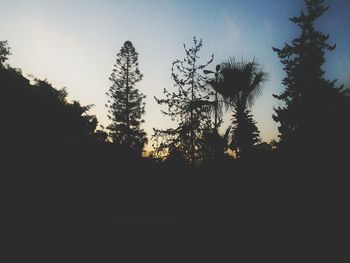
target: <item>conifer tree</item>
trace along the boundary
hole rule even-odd
[[[145,97],[136,87],[136,83],[142,80],[143,75],[140,72],[138,65],[138,54],[130,41],[126,41],[117,56],[113,71],[110,78],[113,84],[112,85],[107,93],[109,97],[108,104],[106,105],[109,109],[109,118],[112,122],[108,127],[110,132],[109,134],[114,143],[120,144],[125,146],[140,153],[142,150],[144,145],[147,141],[146,134],[140,126],[144,121],[141,116],[145,113],[145,105],[144,101]]]
[[[329,8],[324,5],[323,0],[305,0],[306,12],[302,11],[299,16],[289,19],[299,27],[301,31],[301,35],[293,40],[291,44],[286,44],[282,49],[272,48],[278,55],[284,67],[286,75],[282,83],[287,88],[279,95],[273,95],[283,103],[275,109],[274,120],[280,123],[279,129],[280,135],[280,149],[284,149],[288,152],[297,155],[304,154],[310,156],[317,152],[321,153],[327,151],[327,140],[335,130],[334,121],[338,116],[335,109],[341,94],[339,92],[342,88],[335,88],[335,81],[330,81],[324,78],[325,71],[322,68],[325,61],[325,52],[334,50],[335,46],[328,43],[329,35],[316,30],[314,26],[315,22]]]

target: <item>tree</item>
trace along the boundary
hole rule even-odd
[[[256,61],[248,62],[237,62],[233,59],[230,58],[227,62],[221,64],[219,75],[219,79],[211,81],[210,83],[217,92],[219,92],[224,99],[227,105],[233,107],[232,132],[232,139],[230,148],[235,151],[238,158],[244,157],[252,153],[256,145],[260,140],[259,131],[251,114],[250,109],[253,104],[255,99],[261,93],[262,85],[268,80],[268,75]]]
[[[338,128],[345,130],[338,125],[345,122],[338,117],[344,115],[339,108],[344,98],[341,91],[343,87],[335,88],[335,81],[326,80],[324,76],[325,71],[322,68],[325,61],[325,52],[334,50],[336,46],[328,43],[329,35],[318,31],[314,27],[315,21],[329,8],[324,5],[322,0],[306,0],[306,13],[302,10],[299,16],[289,19],[299,27],[301,31],[301,35],[293,40],[291,44],[287,44],[281,49],[273,48],[279,57],[286,73],[282,83],[287,88],[279,95],[273,95],[283,104],[276,108],[273,117],[275,121],[280,123],[279,129],[280,135],[279,148],[287,152],[296,156],[304,154],[309,157],[324,153],[328,151],[338,135],[333,131]]]
[[[10,48],[8,46],[8,42],[6,41],[0,41],[0,68],[4,67],[4,63],[8,58],[9,55],[11,55],[10,50]]]
[[[172,78],[174,82],[175,91],[169,91],[165,88],[163,92],[166,98],[162,99],[155,98],[158,104],[167,106],[167,111],[162,111],[163,114],[170,117],[174,121],[178,121],[177,128],[162,130],[154,129],[154,138],[156,142],[155,146],[158,151],[163,151],[169,153],[169,151],[178,153],[180,152],[187,162],[193,165],[198,163],[206,157],[203,156],[204,136],[207,131],[211,129],[210,107],[211,103],[210,98],[212,94],[209,90],[205,81],[205,77],[200,74],[206,66],[210,64],[213,60],[213,54],[209,61],[204,64],[200,64],[198,54],[202,46],[202,40],[197,40],[194,36],[193,41],[193,47],[187,48],[184,43],[184,48],[186,55],[184,59],[174,61],[172,67]]]
[[[97,125],[97,118],[93,115],[87,114],[93,105],[82,106],[78,101],[69,102],[67,99],[68,94],[65,88],[57,90],[46,80],[33,79],[35,84],[31,85],[29,80],[22,75],[21,71],[8,67],[4,68],[0,68],[0,76],[1,108],[5,112],[3,120],[7,128],[0,129],[0,139],[2,147],[19,154],[30,153],[34,156],[39,155],[61,154],[81,152],[87,148],[95,145],[103,140],[98,140],[98,135],[95,133]]]
[[[142,80],[143,76],[140,72],[138,65],[138,54],[130,41],[126,41],[117,56],[113,71],[110,77],[110,79],[113,83],[108,92],[109,99],[107,106],[109,109],[109,118],[112,122],[108,127],[113,142],[126,146],[130,149],[140,153],[147,141],[146,134],[140,126],[144,121],[141,116],[145,113],[145,104],[143,101],[145,97],[135,86],[137,82]]]
[[[220,162],[228,158],[227,152],[230,146],[230,138],[231,126],[229,126],[223,135],[220,134],[217,129],[207,130],[209,131],[205,133],[204,140],[204,149],[207,163]]]
[[[213,89],[213,100],[211,105],[211,109],[214,114],[213,129],[206,135],[207,139],[206,140],[207,156],[212,160],[216,161],[221,160],[226,157],[225,153],[228,148],[228,137],[231,127],[228,127],[225,134],[221,135],[219,132],[219,127],[221,126],[223,119],[222,120],[223,114],[223,109],[225,106],[223,98],[221,98],[220,94],[216,88],[215,88],[220,80],[219,76],[221,67],[220,65],[216,65],[215,72],[210,70],[203,70],[203,73],[207,75],[210,74],[214,75],[214,77],[208,80],[209,87]]]

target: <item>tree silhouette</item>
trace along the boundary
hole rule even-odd
[[[204,156],[206,156],[206,161],[210,163],[214,161],[215,162],[219,162],[227,158],[227,150],[229,149],[230,145],[230,137],[231,127],[230,125],[222,136],[217,129],[207,130],[204,137],[204,152],[205,152]]]
[[[80,153],[93,145],[103,141],[100,136],[95,133],[98,122],[95,116],[87,113],[93,105],[83,106],[77,101],[69,102],[67,99],[67,93],[65,89],[56,90],[47,80],[34,79],[33,86],[28,79],[23,76],[20,70],[9,67],[4,68],[0,68],[1,107],[6,113],[3,120],[7,127],[0,130],[0,137],[2,148],[18,154],[22,154],[29,153],[33,156],[48,156],[51,154]]]
[[[211,105],[211,110],[214,115],[213,129],[206,134],[206,140],[207,156],[212,160],[219,160],[225,157],[225,153],[228,148],[228,137],[231,127],[228,128],[223,136],[219,132],[219,128],[222,124],[223,110],[225,107],[225,103],[224,98],[221,97],[217,89],[215,88],[221,80],[219,76],[221,67],[220,65],[216,65],[215,72],[210,70],[202,70],[205,75],[211,74],[215,75],[207,81],[209,87],[213,89],[213,99]]]
[[[114,143],[122,144],[135,151],[141,153],[145,143],[147,142],[146,133],[139,127],[144,121],[141,116],[145,113],[145,104],[143,101],[146,96],[139,92],[135,85],[137,82],[141,81],[143,76],[140,72],[138,66],[138,54],[130,41],[126,41],[117,56],[113,71],[110,77],[110,79],[113,83],[108,92],[109,99],[107,106],[109,109],[109,119],[113,122],[107,127],[110,131],[110,135]]]
[[[256,97],[261,93],[262,85],[267,81],[268,75],[254,59],[252,62],[237,62],[231,58],[226,62],[221,64],[219,80],[212,80],[210,83],[213,88],[225,99],[226,104],[233,107],[232,132],[232,140],[230,148],[236,152],[236,156],[240,158],[253,153],[254,147],[260,140],[259,132],[255,122],[253,119],[249,109],[253,104]]]
[[[321,154],[333,147],[332,144],[337,145],[336,141],[339,136],[334,133],[337,127],[343,129],[339,125],[345,121],[340,119],[343,114],[339,108],[343,100],[343,96],[340,91],[343,87],[335,88],[335,81],[329,81],[324,78],[325,71],[321,68],[325,60],[325,52],[334,50],[336,46],[328,43],[329,36],[321,32],[317,31],[314,27],[316,21],[328,8],[323,4],[324,0],[306,0],[306,13],[302,10],[300,15],[289,19],[299,27],[301,31],[301,35],[293,40],[291,44],[286,44],[282,49],[272,48],[278,55],[283,65],[286,72],[286,76],[282,83],[286,88],[283,94],[273,96],[281,101],[282,105],[276,108],[273,118],[275,121],[280,123],[279,129],[280,135],[279,147],[289,153],[299,156],[303,154],[309,157]]]
[[[164,90],[165,99],[161,99],[155,98],[158,104],[167,106],[167,111],[162,111],[163,114],[170,117],[174,121],[178,122],[177,128],[173,129],[160,130],[154,129],[155,133],[153,137],[157,143],[156,148],[160,151],[165,151],[180,152],[187,161],[191,164],[195,164],[205,158],[203,155],[204,135],[211,128],[210,107],[212,103],[210,100],[211,93],[206,85],[205,78],[200,72],[213,61],[213,56],[206,64],[199,64],[199,58],[198,54],[202,46],[202,40],[197,40],[194,36],[193,43],[193,47],[187,48],[184,43],[184,48],[186,55],[184,59],[174,61],[172,67],[172,78],[174,81],[174,87],[178,89],[174,91]]]
[[[10,50],[10,48],[8,46],[8,42],[6,41],[0,41],[0,68],[3,67],[4,67],[4,63],[8,58],[9,55],[11,55]]]

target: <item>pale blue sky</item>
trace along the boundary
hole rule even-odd
[[[116,54],[126,40],[132,41],[139,54],[140,68],[145,77],[137,86],[147,95],[144,127],[148,135],[152,135],[152,128],[166,128],[173,124],[160,114],[160,106],[155,103],[153,96],[161,97],[163,88],[171,89],[173,85],[171,78],[171,64],[175,59],[184,57],[182,43],[190,44],[194,35],[203,39],[202,58],[206,61],[213,52],[215,56],[211,69],[231,56],[248,59],[256,58],[270,74],[270,81],[265,85],[263,95],[256,101],[253,112],[262,136],[265,142],[277,137],[277,124],[272,120],[273,108],[278,102],[270,95],[282,90],[281,81],[284,75],[279,59],[270,47],[282,47],[285,42],[289,42],[298,34],[298,28],[287,18],[297,15],[303,6],[303,0],[199,0],[195,1],[177,0],[123,0],[116,1],[98,0],[56,0],[0,0],[1,11],[0,22],[0,40],[8,40],[13,54],[9,61],[12,66],[22,68],[24,75],[31,74],[40,78],[47,78],[56,88],[67,87],[70,99],[78,100],[83,104],[96,104],[91,113],[95,114],[105,127],[108,123],[105,105],[107,98],[105,94],[111,84],[108,78],[112,70]],[[325,2],[331,5],[331,9],[321,19],[318,25],[320,29],[331,34],[331,40],[337,44],[337,49],[328,56],[326,67],[329,78],[337,78],[349,87],[350,79],[350,0],[329,0]],[[223,129],[227,127],[228,123],[224,123]]]

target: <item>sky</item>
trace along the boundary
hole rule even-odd
[[[150,138],[153,128],[166,128],[176,125],[160,113],[162,107],[155,103],[154,96],[161,98],[163,89],[173,90],[173,82],[171,78],[171,65],[174,60],[184,58],[183,44],[190,46],[194,36],[204,41],[200,54],[201,58],[204,63],[214,54],[214,61],[207,69],[214,70],[216,65],[232,57],[248,60],[255,58],[270,75],[269,81],[264,85],[262,94],[256,101],[252,110],[263,140],[267,142],[278,137],[277,123],[272,120],[273,108],[278,106],[278,101],[271,96],[280,93],[283,89],[281,82],[284,76],[283,67],[271,47],[281,47],[298,36],[298,28],[288,18],[298,15],[304,6],[301,0],[163,0],[0,0],[1,11],[0,22],[0,40],[8,40],[12,54],[8,62],[11,66],[21,68],[25,76],[30,75],[47,80],[57,88],[66,87],[71,100],[78,100],[84,105],[91,104],[95,105],[89,113],[97,115],[100,124],[107,126],[109,122],[105,105],[108,99],[106,93],[111,85],[109,78],[115,62],[116,55],[126,40],[131,40],[139,54],[140,71],[144,74],[143,80],[136,85],[146,96],[146,110],[144,128]],[[336,79],[350,89],[350,0],[325,0],[330,8],[317,24],[317,28],[331,35],[330,41],[337,44],[336,50],[326,55],[326,76],[331,79]],[[222,129],[227,129],[232,113],[227,111]]]

